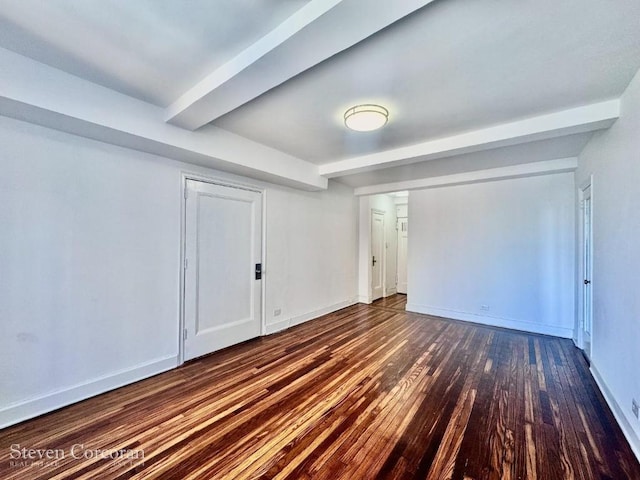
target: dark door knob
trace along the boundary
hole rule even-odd
[[[591,283],[591,281],[586,279],[584,281],[584,285],[587,285]]]

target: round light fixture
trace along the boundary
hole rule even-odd
[[[344,120],[345,124],[349,129],[362,132],[376,130],[386,125],[389,117],[389,113],[387,109],[381,106],[373,104],[363,104],[349,108],[344,115]]]

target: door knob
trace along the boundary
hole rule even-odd
[[[584,285],[587,285],[591,283],[591,281],[586,279],[584,281]]]

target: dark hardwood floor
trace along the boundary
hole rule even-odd
[[[640,479],[640,467],[593,381],[583,358],[570,341],[473,325],[404,312],[404,296],[395,296],[370,305],[356,305],[269,337],[257,339],[198,360],[172,371],[0,431],[0,478],[21,480],[62,478],[111,479],[154,478],[167,479],[469,479],[610,479],[615,480]],[[19,448],[58,449],[58,460],[35,461],[30,467],[10,458]]]

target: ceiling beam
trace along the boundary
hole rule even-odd
[[[166,109],[165,120],[169,123],[191,130],[195,130],[250,101],[286,81],[361,41],[434,0],[395,0],[391,2],[372,2],[368,0],[312,0],[284,22],[234,58],[215,70],[188,90]]]
[[[320,174],[330,178],[415,163],[462,154],[531,142],[573,134],[599,130],[610,127],[620,115],[620,100],[616,99],[502,124],[460,134],[376,153],[351,158],[320,165],[319,170]]]
[[[320,176],[316,165],[266,146],[212,126],[193,132],[165,123],[162,118],[163,109],[92,83],[17,54],[0,48],[0,114],[80,136],[176,160],[305,190],[322,190],[327,188],[328,180]]]
[[[359,196],[388,193],[441,187],[500,180],[570,172],[575,171],[578,165],[577,157],[566,158],[522,164],[511,166],[494,168],[456,174],[433,177],[421,179],[360,187],[353,190],[354,194]]]

